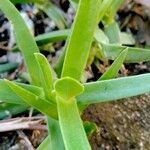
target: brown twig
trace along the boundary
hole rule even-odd
[[[47,129],[46,125],[43,125],[40,123],[44,122],[45,118],[46,117],[27,117],[29,118],[24,117],[22,118],[9,119],[4,121],[0,121],[0,132],[4,132],[18,130],[25,129],[32,130],[36,129],[41,130],[47,130]]]
[[[34,150],[34,148],[31,143],[27,136],[23,133],[25,132],[19,131],[17,131],[17,132],[19,136],[25,143],[24,143],[27,149],[30,150]]]

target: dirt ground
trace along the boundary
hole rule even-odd
[[[83,119],[86,120],[94,122],[97,124],[97,130],[90,139],[92,146],[93,150],[145,150],[149,150],[150,142],[150,97],[149,93],[144,95],[130,98],[110,103],[104,103],[92,105],[88,107],[85,111],[83,115]]]

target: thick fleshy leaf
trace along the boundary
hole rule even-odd
[[[51,136],[47,136],[44,140],[39,146],[37,149],[38,150],[47,150],[51,148],[50,137]]]
[[[106,80],[110,79],[115,78],[118,73],[119,69],[120,71],[121,66],[123,63],[126,57],[128,52],[128,48],[126,49],[119,54],[119,55],[115,60],[108,70],[101,76],[99,80]]]
[[[92,135],[95,131],[96,133],[97,128],[96,124],[93,122],[86,121],[83,123],[85,131],[87,135],[88,136]]]
[[[67,100],[68,98],[68,100],[80,94],[84,91],[84,87],[76,80],[72,78],[68,77],[64,77],[64,78],[57,80],[54,86],[54,88],[56,92],[56,94],[63,98]]]
[[[15,4],[26,3],[40,3],[38,4],[44,3],[45,0],[10,0],[11,2]]]
[[[14,91],[8,86],[4,80],[0,80],[0,99],[2,102],[11,103],[17,104],[21,104],[25,105],[25,103],[20,97],[16,95]],[[41,88],[34,86],[24,84],[20,83],[15,83],[22,87],[38,96],[42,96],[41,97],[43,96],[43,92]]]
[[[99,28],[97,28],[95,33],[94,36],[95,40],[100,43],[109,43],[109,39],[108,38],[103,31],[104,30],[102,30]]]
[[[77,9],[78,4],[79,0],[69,0],[70,3],[75,10]]]
[[[64,29],[66,30],[61,30],[55,31],[48,33],[46,33],[39,35],[36,37],[35,38],[36,41],[39,46],[42,45],[47,44],[51,42],[56,42],[64,40],[66,40],[67,36],[69,35],[70,31],[69,29]]]
[[[112,44],[116,43],[119,44],[120,42],[120,30],[118,25],[115,21],[110,24],[106,26],[105,27],[105,33],[109,39],[109,42]]]
[[[40,83],[39,79],[38,70],[39,69],[34,56],[33,53],[39,52],[39,50],[34,39],[25,22],[21,16],[18,11],[12,3],[8,0],[1,0],[0,3],[0,11],[1,9],[11,22],[14,28],[15,33],[16,37],[16,41],[19,48],[21,50],[25,60],[27,67],[28,70],[30,74],[32,81],[35,85],[39,85]]]
[[[11,116],[17,115],[26,111],[29,107],[28,105],[19,105],[13,104],[4,103],[0,104],[0,120],[6,118],[13,117]]]
[[[85,90],[84,91],[81,95],[77,97],[78,104],[85,105],[96,103],[112,101],[124,98],[138,95],[150,92],[150,74],[142,74],[144,75],[133,76],[114,79],[101,81],[88,83],[84,85]]]
[[[48,116],[47,121],[49,134],[50,142],[49,140],[50,146],[49,150],[50,149],[54,150],[56,149],[65,150],[64,143],[62,137],[61,131],[60,128],[59,121],[49,117]]]
[[[114,20],[114,16],[115,18],[116,13],[125,0],[113,0],[113,1],[110,6],[108,10],[107,11],[107,12],[104,17],[103,20],[107,25],[112,23]]]
[[[99,0],[86,1],[86,5],[84,0],[81,0],[79,4],[79,8],[76,15],[75,20],[72,27],[71,34],[68,40],[68,44],[62,72],[62,77],[69,76],[78,80],[80,80],[81,76],[82,73],[85,67],[87,59],[89,54],[90,48],[93,38],[94,32],[96,28],[98,15],[98,11]]]
[[[0,73],[8,72],[12,70],[17,68],[18,67],[18,63],[8,63],[4,64],[0,64]]]
[[[8,85],[16,94],[18,96],[24,101],[28,104],[35,108],[46,115],[51,116],[49,117],[57,118],[57,110],[56,105],[55,105],[51,103],[50,103],[44,99],[41,98],[34,94],[29,91],[28,91],[12,82],[7,80],[4,81],[8,84]]]
[[[57,42],[61,41],[66,40],[67,36],[69,35],[70,31],[69,29],[64,29],[66,30],[61,30],[55,31],[48,33],[41,34],[35,37],[36,42],[38,46],[40,46],[53,42]],[[19,50],[17,46],[16,46],[12,48],[12,51],[17,51]]]
[[[52,73],[49,62],[48,61],[45,56],[39,53],[36,53],[34,54],[35,56],[40,69],[39,71],[40,73],[40,80],[42,81],[41,84],[43,88],[45,93],[46,99],[50,100],[52,98],[51,94],[53,82],[51,81],[53,80],[52,77]]]
[[[38,7],[44,11],[49,17],[50,18],[54,21],[58,28],[63,29],[65,28],[66,24],[66,20],[65,20],[63,11],[56,6],[52,3],[49,1],[45,1],[42,5],[38,5]]]
[[[67,150],[91,150],[91,148],[86,136],[82,122],[80,116],[76,102],[75,98],[69,101],[64,100],[59,97],[57,97],[57,104],[59,120],[61,131],[63,137],[65,148]]]
[[[99,13],[98,22],[100,22],[106,13],[108,9],[109,9],[113,2],[113,0],[103,0],[100,6],[99,7]]]
[[[112,44],[103,44],[105,43],[101,44],[103,52],[108,59],[114,60],[119,54],[121,52],[125,49],[128,48],[128,53],[125,60],[125,63],[134,63],[138,62],[149,61],[150,59],[150,49],[139,48],[135,48],[131,47],[123,46]]]
[[[65,150],[62,137],[59,124],[58,120],[53,119],[49,117],[48,116],[47,121],[49,133],[47,137],[45,139],[40,145],[37,149],[38,150],[58,150],[56,149],[61,150]]]

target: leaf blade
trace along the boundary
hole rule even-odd
[[[126,48],[128,48],[128,53],[125,60],[125,63],[134,63],[148,61],[150,60],[150,51],[149,49],[139,48],[130,47],[111,44],[107,44],[101,43],[102,49],[104,53],[106,58],[113,60],[117,57],[117,54],[118,56],[120,52],[121,52]]]
[[[124,50],[123,50],[115,60],[108,70],[98,79],[101,80],[106,80],[110,79],[115,78],[117,74],[121,67],[121,66],[123,63],[126,57],[128,52],[128,48]]]
[[[56,106],[51,103],[50,103],[47,101],[37,96],[29,91],[28,91],[12,82],[8,80],[5,80],[5,81],[8,85],[16,94],[18,96],[24,101],[28,104],[34,107],[41,112],[47,115],[57,119],[57,111]]]
[[[86,5],[84,0],[81,0],[79,4],[79,6],[72,29],[71,34],[68,40],[68,44],[62,72],[62,77],[69,76],[78,80],[80,80],[82,72],[85,67],[89,52],[93,37],[94,32],[96,28],[98,15],[97,16],[98,9],[98,5],[97,7],[98,1],[99,0],[90,1],[86,1]],[[80,36],[78,39],[77,37],[80,35]],[[84,33],[83,31],[84,29]],[[83,60],[84,58],[84,62]]]
[[[38,73],[38,67],[36,63],[36,61],[34,57],[33,53],[38,52],[39,52],[39,50],[34,40],[32,35],[24,21],[20,15],[18,11],[12,3],[8,0],[2,0],[4,1],[0,1],[0,8],[5,14],[10,21],[11,19],[11,22],[13,25],[15,31],[16,39],[18,46],[22,51],[23,57],[24,55],[25,62],[27,66],[27,68],[29,72],[33,83],[36,83],[34,84],[39,85],[40,84],[38,78],[39,78]],[[36,73],[36,77],[35,75]],[[28,41],[30,42],[27,42]]]
[[[67,100],[64,100],[57,98],[58,113],[59,117],[59,121],[62,134],[66,150],[70,150],[72,149],[76,150],[80,149],[85,150],[91,150],[91,148],[86,136],[82,122],[79,114],[77,106],[76,101],[75,99],[71,100],[68,102],[65,101]]]
[[[84,91],[81,95],[77,97],[78,104],[81,105],[87,105],[95,103],[106,102],[112,101],[124,98],[138,95],[150,92],[150,74],[145,74],[141,75],[134,76],[128,77],[126,77],[114,79],[109,80],[99,81],[95,83],[88,83],[84,85],[85,90]]]
[[[52,77],[52,73],[49,62],[48,61],[45,57],[45,56],[39,53],[35,53],[34,55],[36,59],[39,66],[40,71],[39,69],[40,74],[39,72],[40,76],[40,80],[43,82],[41,83],[45,93],[46,99],[51,100],[52,98],[51,94],[53,82],[52,79],[53,81]]]

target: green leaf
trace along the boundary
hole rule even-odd
[[[103,31],[104,30],[102,30],[99,28],[97,28],[95,33],[94,36],[95,40],[100,43],[109,43],[109,39],[108,38]]]
[[[0,100],[3,102],[15,104],[19,104],[24,105],[26,106],[25,102],[17,95],[16,94],[8,85],[4,80],[0,80]],[[24,88],[30,92],[33,93],[38,96],[42,97],[44,96],[43,91],[41,88],[31,85],[30,85],[19,83],[16,82],[17,85],[22,87],[23,88]]]
[[[8,85],[16,94],[18,96],[24,101],[28,104],[32,106],[41,112],[51,117],[56,118],[57,118],[57,112],[56,105],[54,105],[32,93],[10,81],[6,80],[5,81]]]
[[[66,150],[74,149],[74,150],[78,149],[82,149],[89,150],[90,148],[90,146],[86,137],[80,116],[78,110],[76,102],[77,101],[73,98],[76,96],[82,93],[83,91],[83,86],[76,80],[69,77],[64,77],[64,78],[57,80],[55,84],[54,83],[54,87],[56,94],[57,105],[59,120],[61,131],[63,138],[64,143]]]
[[[64,146],[61,133],[58,120],[53,119],[49,117],[47,119],[49,133],[45,140],[43,141],[37,149],[38,150],[58,150],[56,149],[60,150],[64,150]]]
[[[113,101],[119,99],[125,98],[142,94],[149,92],[150,92],[150,74],[142,74],[144,75],[133,76],[114,79],[101,81],[88,83],[84,85],[85,90],[84,91],[81,95],[77,97],[78,104],[84,105],[88,105],[90,104],[104,102]]]
[[[62,77],[69,76],[78,80],[80,80],[81,76],[82,73],[85,67],[86,63],[89,53],[91,45],[93,39],[93,35],[96,28],[98,15],[98,8],[99,0],[86,1],[86,3],[85,4],[85,0],[81,0],[79,4],[79,7],[76,15],[75,20],[73,24],[70,37],[68,39],[68,44],[62,72]]]
[[[104,1],[101,0],[102,2],[100,6],[99,5],[99,10],[98,14],[99,12],[98,23],[102,20],[102,19],[106,13],[108,9],[109,9],[113,2],[113,0],[102,0]]]
[[[107,12],[104,18],[103,17],[103,22],[104,20],[106,24],[111,24],[114,20],[114,18],[118,10],[125,0],[113,0],[112,4],[111,5],[107,11]]]
[[[3,103],[1,104],[0,105],[0,119],[5,119],[3,118],[11,117],[15,115],[17,115],[27,110],[28,107],[29,109],[29,106],[25,105],[19,105],[13,104]]]
[[[23,102],[21,98],[16,95],[14,91],[10,88],[4,80],[0,80],[0,99],[2,102],[11,103],[17,104],[21,104],[25,105],[25,103],[24,100]],[[43,94],[42,90],[38,87],[33,86],[19,83],[15,83],[22,87],[31,92],[37,95],[38,96],[43,96]]]
[[[61,131],[63,137],[65,148],[67,150],[91,150],[91,148],[86,136],[82,122],[79,114],[77,106],[76,101],[77,100],[73,99],[69,101],[63,100],[59,97],[57,97],[57,104],[59,120]]]
[[[49,117],[47,119],[49,134],[50,142],[49,140],[50,146],[49,150],[50,149],[55,150],[59,149],[57,150],[65,150],[64,146],[64,142],[63,141],[61,132],[59,124],[59,121]]]
[[[44,11],[49,17],[50,18],[54,21],[59,29],[64,29],[66,25],[66,20],[65,20],[63,11],[56,6],[52,3],[49,1],[45,1],[47,2],[43,3],[43,5],[38,5],[38,7]]]
[[[39,146],[37,149],[38,150],[46,150],[50,149],[51,145],[50,140],[50,136],[47,136],[44,140]]]
[[[117,43],[118,45],[120,42],[120,30],[118,25],[115,21],[110,24],[106,26],[105,27],[105,33],[109,39],[110,43],[113,44]]]
[[[39,52],[39,50],[30,31],[29,30],[25,22],[20,15],[18,11],[12,3],[8,0],[3,0],[1,1],[0,2],[0,8],[5,14],[11,22],[13,26],[15,31],[16,39],[19,49],[21,49],[23,55],[27,66],[27,68],[30,74],[32,81],[35,85],[39,85],[40,83],[39,79],[38,70],[39,69],[34,56],[33,53],[35,53]]]
[[[18,67],[18,63],[8,63],[4,64],[0,64],[0,73],[2,73],[10,71],[17,68]]]
[[[44,93],[42,88],[40,87],[35,86],[22,83],[18,83],[16,82],[17,85],[20,86],[25,89],[32,93],[33,93],[38,96],[40,97],[44,97]],[[5,82],[5,81],[4,80],[4,82]]]
[[[131,33],[123,32],[121,32],[120,35],[120,41],[122,45],[135,45],[136,43],[134,38]]]
[[[54,64],[54,69],[57,74],[57,75],[60,79],[61,76],[63,65],[65,57],[66,52],[67,42],[66,43],[64,47],[63,46],[62,52],[55,65]]]
[[[76,80],[69,77],[65,77],[56,81],[54,87],[57,95],[58,95],[63,98],[67,100],[68,98],[68,100],[82,93],[84,89],[84,87]]]
[[[26,3],[40,3],[38,4],[44,3],[45,0],[10,0],[11,2],[15,4]]]
[[[35,37],[36,42],[38,46],[46,45],[47,44],[52,42],[56,42],[66,40],[67,36],[69,35],[70,31],[69,29],[64,29],[66,30],[61,30],[55,31],[48,33],[41,34]],[[17,46],[13,47],[12,51],[17,51],[19,50]]]
[[[148,61],[150,60],[150,51],[149,49],[137,48],[129,47],[125,46],[121,46],[112,44],[107,44],[101,43],[102,49],[105,55],[105,57],[107,57],[109,59],[114,60],[119,54],[121,52],[125,49],[128,48],[128,53],[125,60],[125,63],[134,63]]]
[[[52,83],[52,73],[49,62],[48,61],[45,56],[39,53],[36,53],[34,54],[35,56],[40,69],[39,71],[40,73],[40,80],[43,82],[41,83],[45,93],[46,99],[50,100],[52,98],[51,94],[53,81]]]
[[[128,52],[128,48],[124,49],[126,50],[123,50],[115,60],[108,70],[101,76],[99,80],[106,80],[110,79],[115,78],[117,74],[121,67],[121,66],[123,63],[126,57]]]
[[[95,131],[96,133],[97,128],[96,124],[92,122],[86,121],[84,123],[84,128],[87,135],[88,136],[92,135]]]
[[[70,3],[75,10],[77,9],[79,0],[69,0]]]
[[[69,35],[70,31],[69,29],[64,29],[66,30],[61,30],[55,31],[48,33],[46,33],[39,35],[36,37],[35,38],[36,41],[39,46],[50,43],[51,42],[56,42],[64,40],[66,40],[67,36]]]

